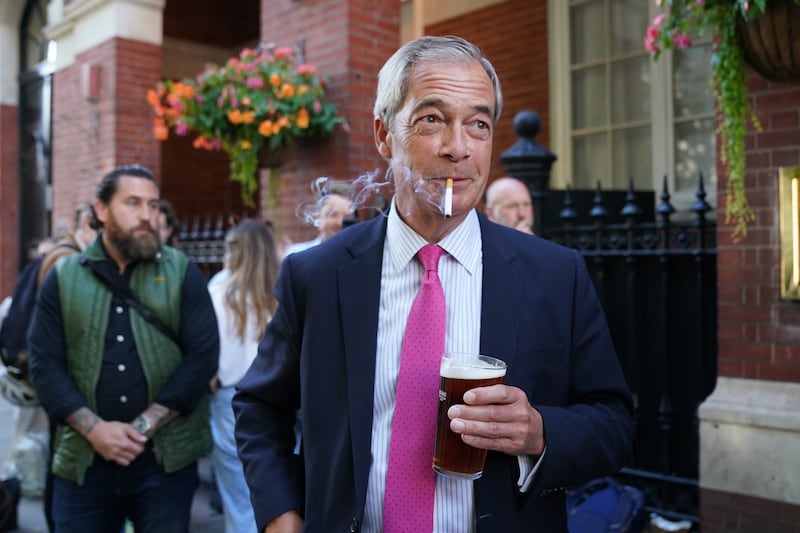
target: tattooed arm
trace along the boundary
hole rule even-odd
[[[66,420],[68,424],[90,442],[96,452],[106,460],[113,461],[123,466],[127,466],[143,451],[148,438],[136,431],[130,423],[114,421],[105,421],[87,407],[82,407],[69,415]]]

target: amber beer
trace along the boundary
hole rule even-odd
[[[450,420],[446,413],[453,404],[463,404],[463,393],[475,388],[503,383],[507,365],[501,360],[481,355],[448,353],[443,356],[440,371],[439,405],[438,409],[436,442],[433,460],[433,467],[435,471],[445,476],[462,479],[476,479],[481,476],[486,456],[486,450],[475,448],[464,443],[460,435],[450,430]]]

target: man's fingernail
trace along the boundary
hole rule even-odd
[[[451,429],[455,432],[460,433],[465,429],[465,425],[463,421],[459,420],[453,420],[451,423]]]

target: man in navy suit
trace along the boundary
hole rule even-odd
[[[260,532],[384,531],[383,510],[389,445],[403,333],[411,304],[423,278],[423,266],[413,258],[421,247],[432,242],[445,250],[437,268],[446,299],[445,351],[476,352],[501,358],[509,365],[505,384],[474,389],[449,411],[450,426],[467,444],[489,450],[482,478],[472,481],[436,477],[433,532],[566,531],[565,488],[617,471],[629,457],[633,435],[632,402],[617,361],[604,316],[579,253],[487,221],[475,209],[485,189],[490,169],[494,128],[503,103],[495,69],[473,44],[456,37],[424,37],[405,44],[380,70],[375,108],[374,134],[378,151],[388,162],[395,193],[388,216],[351,227],[317,247],[285,258],[276,289],[280,306],[267,329],[254,364],[240,383],[233,403],[237,418],[236,435]],[[293,455],[295,411],[299,408],[304,419],[301,455]],[[444,217],[443,192],[447,178],[453,178],[452,217]]]

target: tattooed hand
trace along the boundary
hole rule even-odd
[[[113,461],[122,466],[128,466],[144,449],[147,439],[137,431],[128,423],[114,421],[106,422],[86,407],[83,407],[70,415],[67,419],[68,424],[86,438],[92,445],[95,451],[106,460]]]

